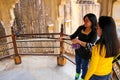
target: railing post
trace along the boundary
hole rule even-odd
[[[14,33],[13,27],[11,27],[12,39],[14,51],[15,54],[14,57],[15,64],[20,64],[21,62],[21,58],[18,53],[16,41],[16,37]]]
[[[63,41],[61,41],[60,44],[60,55],[62,56],[63,55],[64,45]],[[61,24],[61,28],[60,37],[64,36],[63,35],[63,24]]]
[[[66,64],[66,60],[63,55],[64,51],[64,42],[62,40],[60,43],[60,55],[61,56],[57,57],[57,64],[61,66],[64,66]],[[64,36],[63,35],[63,24],[61,24],[61,28],[60,37]]]

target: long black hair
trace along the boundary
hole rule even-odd
[[[101,50],[104,44],[106,48],[106,53],[105,57],[112,57],[117,55],[119,51],[119,41],[117,36],[116,27],[115,23],[112,17],[105,16],[101,16],[99,19],[99,20],[98,24],[102,31],[102,34],[99,40],[96,44],[100,44],[100,48]],[[101,51],[100,49],[100,53],[101,55]]]
[[[92,13],[87,13],[89,14],[86,14],[83,18],[84,21],[87,16],[88,18],[91,22],[92,24],[91,28],[93,29],[91,30],[95,30],[97,26],[97,20],[96,15]]]

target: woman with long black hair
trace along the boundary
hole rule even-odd
[[[85,77],[85,80],[110,80],[110,74],[112,70],[112,63],[113,59],[119,52],[119,41],[117,37],[116,28],[115,23],[112,17],[105,16],[101,16],[99,19],[98,25],[97,28],[97,33],[100,38],[97,42],[95,46],[92,49],[92,55],[89,67],[87,73]]]
[[[75,80],[79,80],[79,75],[81,74],[81,78],[80,80],[84,80],[84,78],[86,74],[88,67],[88,65],[90,57],[89,50],[87,49],[91,49],[89,48],[93,45],[97,38],[96,25],[97,27],[97,20],[95,15],[91,13],[89,13],[85,15],[83,19],[84,23],[85,24],[78,27],[78,28],[72,35],[68,36],[64,36],[59,38],[59,42],[60,40],[61,42],[62,38],[66,38],[71,39],[73,45],[78,45],[80,46],[75,49],[75,53],[76,69]]]

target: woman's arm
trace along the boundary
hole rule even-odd
[[[95,44],[97,37],[97,32],[95,30],[91,35],[89,41],[90,42],[85,42],[78,39],[77,38],[72,40],[73,44],[79,43],[77,44],[79,44],[87,49],[91,50],[92,46]]]
[[[71,40],[75,39],[78,35],[80,31],[82,28],[82,26],[78,27],[78,28],[72,35],[68,36],[63,36],[58,38],[58,41],[62,41],[64,38],[67,39],[71,39]]]
[[[64,39],[70,39],[70,36],[61,36],[63,37],[59,37],[58,40],[58,41],[62,41]]]

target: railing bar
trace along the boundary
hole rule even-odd
[[[54,51],[53,50],[49,51],[51,50],[47,51],[41,52],[33,52],[31,51],[26,53],[54,53]]]
[[[24,39],[24,37],[27,38],[49,38],[49,39],[53,37],[40,37],[28,36],[22,36]],[[21,37],[21,36],[20,35],[20,37]]]
[[[72,44],[65,41],[63,41],[67,44],[72,45]]]
[[[31,37],[26,36],[28,37],[24,36],[26,38],[33,38],[31,39],[36,38],[41,38],[52,39],[57,39],[55,40],[56,42],[58,38],[48,37],[35,37],[31,36]],[[63,40],[71,40],[69,39],[63,38]]]
[[[18,41],[18,40],[15,42],[49,42],[47,41],[52,42],[56,42],[56,40],[52,41],[54,40],[49,41],[51,40],[41,40],[31,41],[33,40],[27,41]]]
[[[42,38],[51,39],[55,39],[56,42],[58,38],[48,37],[31,37],[34,38]]]
[[[12,46],[12,48],[1,50],[0,51],[1,52],[3,52],[14,48]]]
[[[120,66],[120,63],[118,61],[120,60],[116,61],[116,64]],[[120,67],[119,68],[120,70]]]
[[[67,60],[71,62],[75,65],[77,64],[71,60],[67,57],[63,55],[63,57],[67,59]]]
[[[44,54],[36,53],[35,54],[31,53],[19,53],[19,55],[29,55],[42,56],[59,56],[59,54],[50,54],[52,53],[48,54]]]
[[[39,33],[41,34],[35,33],[37,34],[19,34],[19,36],[28,35],[59,35],[61,33]]]
[[[4,36],[1,36],[0,39],[3,38],[10,37],[12,35],[8,35]]]
[[[114,71],[116,76],[118,80],[119,80],[119,76],[117,75],[115,70],[114,69],[113,67],[113,71]]]
[[[0,60],[13,56],[15,54],[10,54],[12,55],[6,55],[2,57],[0,57]]]
[[[16,47],[19,48],[61,48],[59,47]]]
[[[0,43],[0,45],[12,44],[11,43],[13,42],[9,42],[5,43]]]
[[[64,36],[69,36],[71,35],[65,34],[63,33]]]

